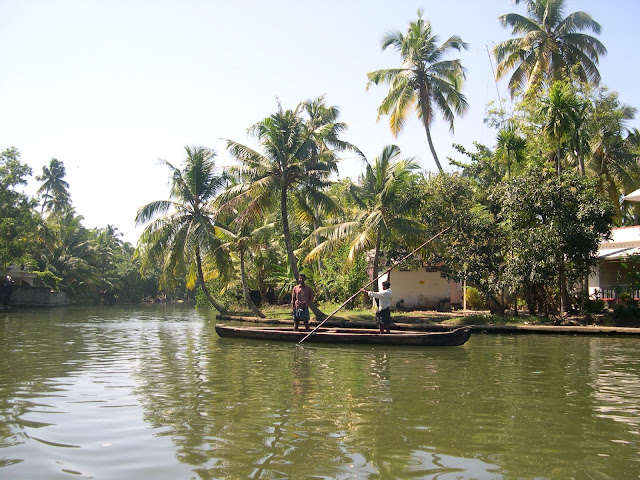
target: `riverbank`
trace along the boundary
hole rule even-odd
[[[640,328],[636,327],[602,325],[603,317],[569,317],[562,319],[547,319],[523,317],[502,317],[474,311],[456,312],[403,312],[393,314],[394,330],[440,331],[463,325],[471,326],[472,330],[479,333],[536,334],[599,335],[640,335]],[[331,318],[323,325],[334,327],[369,328],[377,328],[370,314],[364,315],[360,312],[352,313],[347,312]],[[228,315],[218,314],[217,319],[269,325],[292,325],[290,318],[276,317],[261,318],[245,315]],[[309,324],[312,328],[318,325],[318,321],[312,319]],[[541,324],[542,321],[550,323]]]

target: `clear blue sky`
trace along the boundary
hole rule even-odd
[[[350,124],[345,139],[355,144],[371,159],[387,144],[397,143],[406,156],[415,156],[426,171],[436,171],[421,125],[414,118],[396,140],[390,135],[385,117],[378,122],[376,109],[387,88],[379,86],[366,91],[366,72],[399,65],[399,57],[391,51],[380,52],[380,39],[385,30],[404,29],[420,7],[442,41],[456,33],[471,45],[460,57],[469,74],[464,90],[472,107],[465,117],[456,120],[454,135],[441,120],[433,125],[434,144],[446,169],[448,156],[460,157],[450,146],[456,142],[471,148],[474,140],[493,147],[496,134],[482,124],[487,103],[498,98],[486,49],[512,36],[496,22],[499,15],[511,12],[526,13],[525,8],[508,0],[396,0],[254,1],[205,0],[0,0],[0,149],[15,145],[37,176],[53,157],[65,163],[73,203],[87,227],[114,225],[133,243],[140,232],[133,227],[137,208],[149,201],[168,198],[168,171],[157,163],[159,157],[180,166],[186,145],[202,145],[216,149],[220,166],[231,164],[223,138],[256,145],[246,132],[248,127],[277,110],[277,98],[285,108],[293,108],[299,101],[325,94],[327,103],[341,108],[341,120]],[[637,0],[568,0],[566,14],[583,9],[604,27],[600,39],[610,51],[599,66],[604,84],[619,93],[622,102],[640,108],[638,52],[640,4]],[[362,166],[356,159],[341,162],[341,177],[357,178]],[[38,186],[34,178],[26,191],[33,193]],[[499,85],[500,95],[507,96],[504,83]]]

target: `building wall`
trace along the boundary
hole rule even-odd
[[[627,255],[639,253],[640,247],[640,225],[625,227],[613,228],[610,240],[601,243],[598,254],[599,258],[598,266],[592,273],[589,278],[589,294],[593,299],[596,295],[600,298],[608,299],[610,303],[615,300],[618,294],[627,290],[626,280],[621,268],[621,262]]]
[[[69,304],[66,293],[62,292],[54,292],[46,287],[39,287],[19,286],[17,285],[13,287],[9,304],[13,306],[24,307],[49,307],[67,305]]]
[[[42,286],[42,282],[40,285],[37,285],[38,280],[35,274],[21,267],[14,265],[9,265],[5,270],[3,275],[7,275],[11,276],[16,286],[17,285]]]
[[[440,276],[439,272],[420,270],[411,271],[393,270],[390,276],[391,288],[393,292],[392,307],[435,309],[450,309],[452,303],[462,305],[462,288],[456,284],[452,284],[446,279]],[[387,278],[380,279],[380,283]],[[451,293],[455,294],[453,298]]]

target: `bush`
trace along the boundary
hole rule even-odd
[[[624,301],[614,306],[612,318],[618,326],[636,326],[640,325],[640,308],[636,301],[630,300],[628,301]]]
[[[466,308],[472,310],[484,310],[488,309],[485,297],[479,290],[473,287],[466,287]]]
[[[604,313],[606,306],[606,302],[600,298],[596,300],[585,300],[585,313],[594,314]]]

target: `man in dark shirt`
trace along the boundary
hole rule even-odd
[[[294,323],[294,331],[299,331],[299,323],[302,319],[306,330],[309,331],[309,321],[310,317],[309,310],[309,306],[313,301],[314,295],[312,290],[309,286],[305,284],[306,277],[303,273],[298,276],[298,285],[295,286],[292,292],[292,299],[291,303]]]

